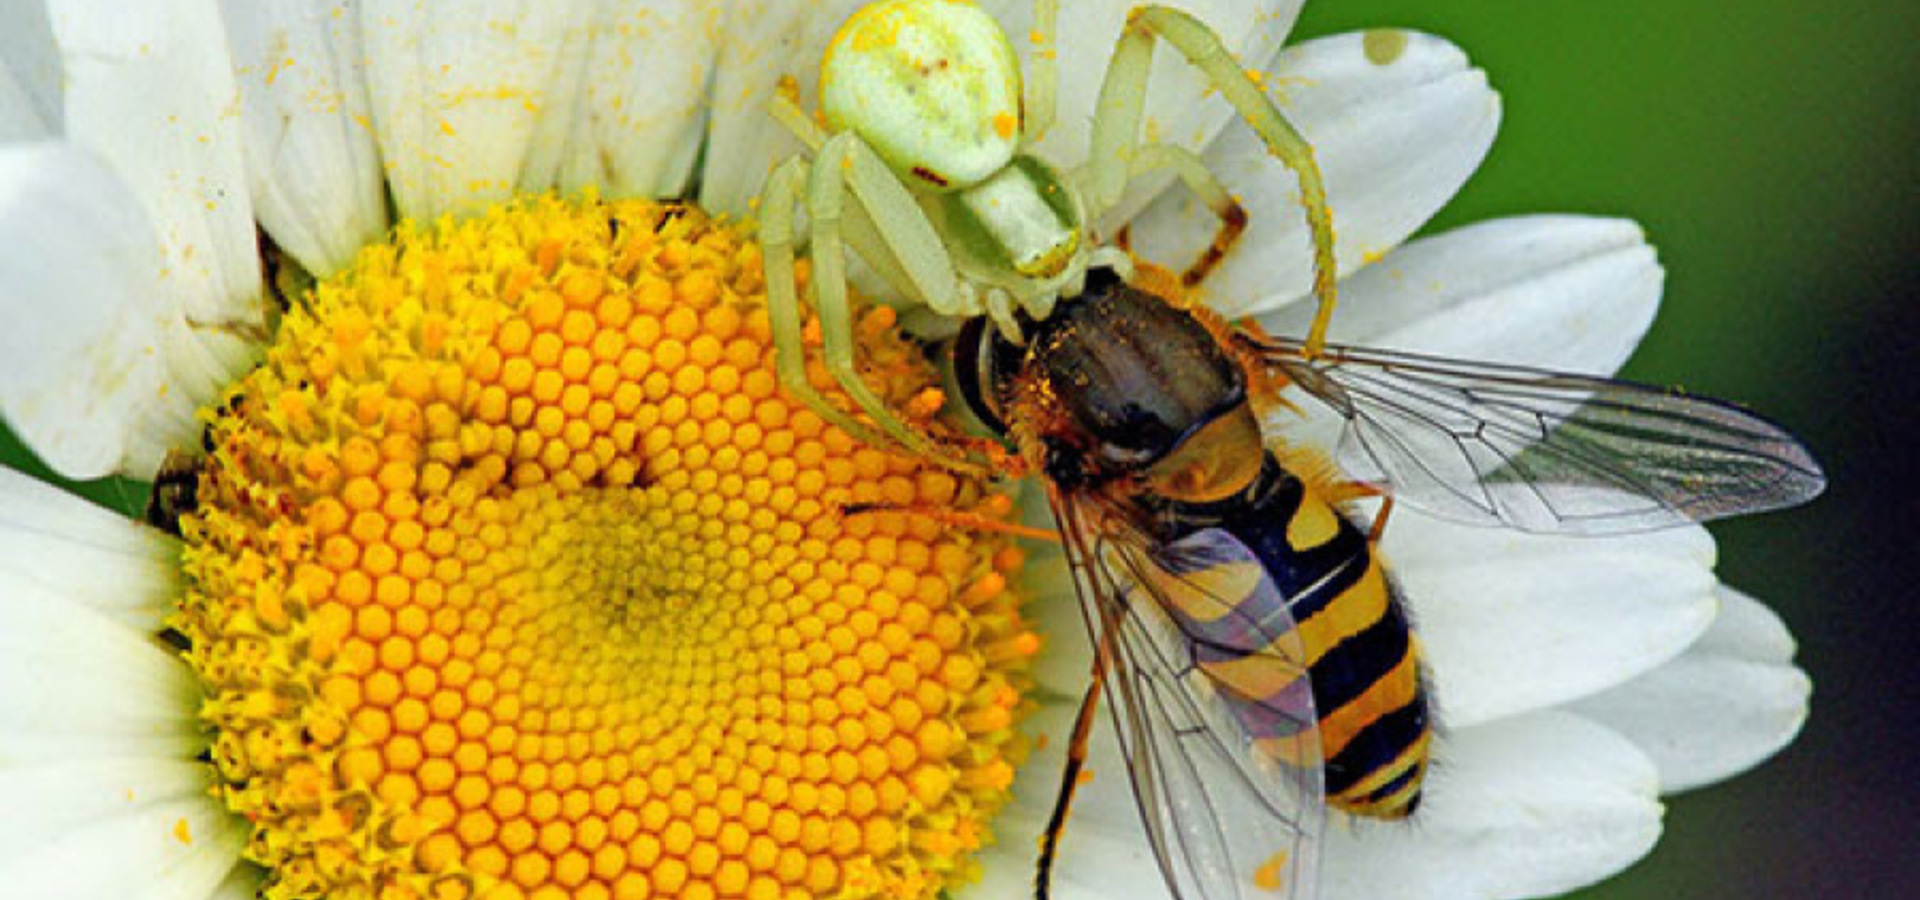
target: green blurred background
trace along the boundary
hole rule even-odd
[[[1755,773],[1673,800],[1664,838],[1649,860],[1581,898],[1920,898],[1920,791],[1910,748],[1920,742],[1920,629],[1910,603],[1917,569],[1909,529],[1915,525],[1920,365],[1919,165],[1920,77],[1920,4],[1909,0],[1820,4],[1767,0],[1738,4],[1644,0],[1529,2],[1525,0],[1323,0],[1309,3],[1298,33],[1305,37],[1373,26],[1408,26],[1446,36],[1465,48],[1505,97],[1504,127],[1485,166],[1430,230],[1517,212],[1572,211],[1630,216],[1645,225],[1670,272],[1662,317],[1626,374],[1741,401],[1785,423],[1817,449],[1834,481],[1829,493],[1810,508],[1719,526],[1722,578],[1768,600],[1792,626],[1816,686],[1813,717],[1799,741]],[[141,503],[134,487],[106,482],[87,491],[122,508]],[[0,461],[46,475],[0,430]]]
[[[1815,685],[1812,718],[1795,744],[1753,773],[1672,800],[1665,836],[1648,861],[1579,897],[1589,899],[1920,898],[1920,773],[1912,754],[1920,738],[1920,634],[1914,607],[1916,491],[1920,388],[1920,153],[1919,2],[1816,3],[1773,0],[1728,4],[1666,0],[1427,0],[1308,0],[1299,36],[1391,25],[1430,31],[1460,44],[1505,98],[1502,130],[1484,167],[1429,231],[1516,212],[1571,211],[1625,215],[1644,224],[1668,269],[1666,300],[1656,326],[1625,374],[1741,401],[1786,424],[1817,450],[1833,481],[1828,494],[1809,508],[1716,526],[1723,579],[1771,603],[1793,628]]]

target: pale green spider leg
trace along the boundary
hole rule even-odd
[[[1325,334],[1336,300],[1333,227],[1323,179],[1310,144],[1289,123],[1258,84],[1243,71],[1212,30],[1185,12],[1160,6],[1134,8],[1110,62],[1097,105],[1085,179],[1091,208],[1103,211],[1118,203],[1128,180],[1137,146],[1155,37],[1166,40],[1209,79],[1274,154],[1297,177],[1314,246],[1314,291],[1319,306],[1302,351],[1309,357],[1317,356],[1324,350]]]
[[[913,453],[936,456],[934,445],[898,419],[887,405],[860,376],[856,367],[851,301],[847,288],[845,249],[842,237],[845,201],[849,195],[848,170],[869,166],[878,170],[879,178],[866,178],[850,193],[865,206],[879,233],[890,240],[890,230],[904,223],[886,221],[910,210],[914,219],[920,216],[917,206],[856,134],[842,133],[828,140],[815,161],[808,181],[807,207],[812,229],[811,253],[816,312],[820,316],[824,363],[856,405],[873,419],[875,425]],[[866,203],[859,186],[884,192],[887,184],[900,193],[897,204],[882,196],[879,203]],[[909,253],[901,261],[911,263],[917,259]],[[932,247],[943,257],[936,239]]]
[[[917,203],[895,175],[863,144],[847,170],[847,180],[860,202],[847,210],[842,225],[843,239],[905,300],[930,307],[943,315],[953,315],[971,302],[971,291],[957,275],[945,245]],[[817,155],[824,154],[831,138],[788,95],[775,95],[769,112]]]
[[[769,103],[769,114],[807,146],[810,151],[817,154],[829,136],[799,105],[797,98],[799,88],[796,82],[789,76],[782,79],[777,92]]]
[[[1057,38],[1058,0],[1035,0],[1033,7],[1033,27],[1028,37],[1031,47],[1024,85],[1023,108],[1024,118],[1022,143],[1030,146],[1041,140],[1052,125],[1056,116],[1057,76]]]
[[[829,402],[814,389],[806,375],[803,331],[794,262],[794,214],[800,186],[807,178],[807,164],[796,156],[776,167],[763,188],[760,230],[771,334],[775,347],[776,371],[782,387],[825,419],[858,439],[870,443],[879,435]]]
[[[891,252],[875,253],[869,251],[884,247],[867,216],[855,214],[844,222],[847,242],[858,248],[868,263],[890,284],[907,293],[912,300],[925,304],[927,300],[911,282],[903,265]],[[769,111],[772,117],[785,127],[813,153],[817,154],[830,136],[797,104],[798,86],[790,77],[783,80],[778,94],[770,102]]]
[[[847,132],[827,139],[812,166],[797,158],[778,166],[763,192],[762,229],[770,315],[779,379],[795,397],[857,439],[878,447],[890,442],[953,470],[983,475],[985,466],[927,438],[899,418],[859,375],[856,363],[851,301],[846,287],[844,225],[855,211],[864,211],[884,256],[898,261],[897,288],[912,295],[935,296],[962,289],[938,239],[909,194],[856,135]],[[822,363],[858,409],[872,419],[871,427],[834,405],[811,386],[806,377],[800,300],[794,275],[794,215],[803,178],[806,184],[804,199],[811,223],[814,300],[823,344]],[[856,208],[845,203],[848,195],[856,199]]]

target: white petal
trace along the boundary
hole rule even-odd
[[[214,396],[232,371],[245,364],[247,344],[217,328],[191,330],[170,298],[181,283],[162,277],[164,264],[152,231],[126,185],[92,156],[65,145],[45,144],[0,148],[0,238],[10,250],[0,257],[0,312],[12,326],[0,331],[0,357],[8,360],[0,381],[0,411],[30,447],[53,467],[73,478],[94,478],[118,471],[149,478],[168,448],[190,442],[198,433],[194,409]]]
[[[1391,32],[1405,38],[1404,48],[1389,60],[1379,52],[1380,33],[1336,35],[1285,50],[1268,78],[1281,98],[1283,112],[1313,146],[1327,186],[1335,231],[1338,272],[1348,273],[1400,243],[1446,203],[1477,167],[1492,144],[1500,114],[1499,99],[1461,51],[1440,38],[1409,32]],[[1206,284],[1209,304],[1229,315],[1269,308],[1306,292],[1311,281],[1311,251],[1297,177],[1274,159],[1245,123],[1234,122],[1205,154],[1205,161],[1249,211],[1250,227]],[[1176,268],[1186,266],[1212,237],[1219,220],[1184,190],[1167,192],[1135,225],[1136,245],[1146,257]]]
[[[105,818],[123,815],[157,803],[205,796],[212,783],[212,771],[207,764],[189,759],[118,759],[75,761],[54,760],[39,764],[0,766],[0,802],[11,812],[0,820],[0,866],[61,835]]]
[[[207,745],[196,712],[202,694],[196,678],[178,656],[151,639],[88,608],[27,591],[8,596],[0,604],[0,716],[0,765],[30,760],[101,758],[121,756],[184,757]]]
[[[823,0],[817,3],[793,3],[786,0],[738,0],[727,6],[722,32],[725,36],[715,72],[699,202],[712,212],[747,216],[773,165],[802,150],[802,145],[768,114],[768,104],[783,77],[796,81],[803,105],[811,109],[817,94],[820,58],[830,38],[847,16],[867,0]]]
[[[1708,628],[1715,613],[1712,540],[1699,526],[1614,537],[1560,537],[1457,525],[1428,518],[1402,506],[1394,510],[1383,541],[1382,555],[1402,586],[1431,669],[1441,719],[1457,728],[1555,705],[1612,688],[1676,657]]]
[[[222,9],[232,42],[242,107],[248,173],[257,215],[266,231],[308,271],[323,277],[349,264],[361,246],[379,238],[387,228],[385,188],[378,153],[368,124],[369,110],[355,0],[223,0]]]
[[[134,630],[157,633],[175,595],[180,543],[170,536],[8,468],[0,467],[0,597],[13,596],[29,585],[50,596],[59,596],[87,605]]]
[[[1608,374],[1620,368],[1651,323],[1660,300],[1664,273],[1640,229],[1631,221],[1573,216],[1532,216],[1489,221],[1410,243],[1346,280],[1330,334],[1337,341],[1568,371]],[[1303,334],[1313,310],[1302,302],[1262,317],[1261,322],[1281,334]]]
[[[49,135],[49,129],[44,118],[35,106],[34,101],[25,88],[19,84],[6,66],[0,64],[0,144],[42,139]]]
[[[1806,674],[1792,664],[1794,642],[1779,618],[1754,599],[1724,586],[1718,591],[1722,609],[1712,628],[1680,658],[1626,684],[1575,704],[1573,709],[1626,735],[1648,753],[1659,767],[1663,791],[1681,791],[1716,781],[1756,765],[1791,741],[1806,719],[1811,684]]]
[[[0,861],[0,879],[14,896],[71,900],[204,900],[212,895],[238,863],[247,835],[241,820],[227,813],[214,798],[203,796],[162,803],[98,821],[20,855]]]
[[[569,192],[591,186],[608,196],[670,197],[685,192],[705,130],[708,80],[719,55],[721,5],[711,2],[599,0],[589,48],[582,55],[584,82],[574,91],[576,107],[556,182]]]
[[[1086,160],[1098,95],[1127,15],[1141,4],[1130,2],[1062,3],[1057,38],[1058,88],[1054,126],[1035,146],[1036,154],[1064,169],[1080,165]],[[1142,122],[1143,137],[1200,151],[1235,117],[1232,108],[1173,46],[1157,41]],[[1215,32],[1243,69],[1262,70],[1277,56],[1298,14],[1304,0],[1183,0],[1162,4],[1186,11]],[[991,0],[982,4],[1000,19],[1020,56],[1024,73],[1033,66],[1031,0]],[[1114,221],[1129,219],[1171,179],[1167,176],[1141,178],[1115,212]]]
[[[0,81],[10,80],[27,100],[40,136],[49,136],[59,130],[63,122],[61,93],[62,77],[58,50],[54,42],[45,5],[41,2],[14,2],[0,5],[0,69],[6,70]]]
[[[1593,723],[1563,713],[1541,713],[1454,732],[1437,746],[1422,805],[1411,822],[1387,823],[1348,820],[1331,823],[1322,896],[1358,900],[1456,900],[1550,896],[1599,880],[1643,856],[1658,839],[1662,809],[1656,798],[1658,785],[1652,764],[1627,740]]]
[[[562,168],[570,162],[574,143],[584,127],[586,84],[590,80],[589,50],[594,40],[595,18],[606,0],[578,0],[564,9],[564,17],[551,36],[553,65],[542,91],[543,98],[537,107],[517,177],[518,191],[525,193],[538,193],[553,189],[560,181]]]
[[[164,272],[189,324],[229,331],[251,341],[265,341],[266,313],[254,220],[244,165],[238,99],[224,29],[211,0],[163,0],[134,4],[102,0],[68,0],[50,5],[52,27],[60,45],[65,79],[66,138],[95,152],[133,188],[154,227],[164,259]]]
[[[396,206],[401,217],[424,219],[469,211],[510,196],[520,181],[542,112],[571,99],[555,96],[562,83],[567,32],[581,27],[589,10],[584,0],[494,0],[465,4],[456,15],[426,0],[362,0],[361,25],[373,118]]]
[[[1022,587],[1026,600],[1024,611],[1043,644],[1032,671],[1037,685],[1044,690],[1067,696],[1077,696],[1083,692],[1090,676],[1093,657],[1076,593],[1062,553],[1051,547],[1032,552],[1022,576]]]
[[[1767,606],[1749,595],[1721,583],[1715,592],[1722,607],[1712,627],[1688,652],[1742,659],[1751,662],[1783,666],[1791,665],[1797,650],[1797,644],[1784,622]]]

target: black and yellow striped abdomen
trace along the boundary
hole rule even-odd
[[[1254,553],[1289,608],[1309,664],[1308,673],[1317,714],[1328,804],[1350,813],[1385,818],[1405,817],[1417,806],[1431,732],[1428,702],[1420,670],[1418,647],[1402,604],[1363,533],[1322,498],[1269,456],[1253,487],[1232,499],[1205,504],[1171,504],[1160,512],[1177,535],[1205,528],[1222,528]],[[1295,683],[1294,673],[1276,671],[1270,657],[1213,650],[1197,662],[1226,691],[1228,703],[1261,750],[1287,763],[1300,759],[1291,723],[1266,711]],[[1261,610],[1235,609],[1249,621],[1267,620]],[[1269,602],[1251,594],[1242,603]]]

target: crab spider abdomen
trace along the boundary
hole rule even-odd
[[[895,171],[935,190],[955,190],[969,187],[1006,167],[1020,143],[1021,82],[1018,60],[1002,29],[989,15],[973,5],[932,0],[887,0],[863,7],[844,24],[829,45],[822,63],[821,106],[830,128],[856,132]]]

